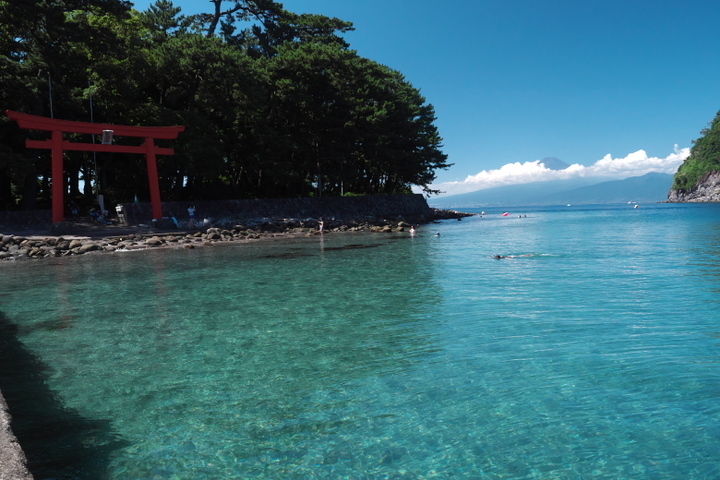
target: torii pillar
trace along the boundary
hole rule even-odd
[[[155,147],[154,139],[176,139],[180,132],[184,131],[185,126],[150,127],[117,125],[61,120],[6,110],[8,117],[17,122],[20,128],[52,132],[50,140],[26,140],[26,148],[47,149],[52,150],[52,214],[53,224],[64,221],[64,213],[65,181],[63,160],[64,150],[130,153],[140,153],[146,156],[153,214],[153,219],[162,219],[162,208],[156,154],[173,155],[175,149]],[[102,135],[104,131],[112,131],[114,136],[127,136],[144,138],[145,142],[140,146],[133,146],[106,144],[75,143],[64,140],[63,133],[74,133]]]

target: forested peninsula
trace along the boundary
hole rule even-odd
[[[720,202],[720,111],[707,128],[703,129],[701,138],[695,140],[690,155],[679,168],[674,178],[674,182],[668,196],[668,202]]]
[[[176,141],[159,141],[163,147],[173,147],[176,155],[159,157],[159,176],[164,201],[184,201],[409,193],[415,185],[428,194],[437,169],[449,168],[437,127],[434,108],[400,72],[359,55],[342,36],[354,28],[350,22],[321,15],[289,12],[280,3],[267,0],[209,0],[207,14],[185,15],[168,0],[159,0],[143,13],[132,8],[132,3],[121,0],[0,1],[0,46],[3,56],[0,71],[0,112],[10,110],[67,120],[124,125],[162,126],[185,125],[185,130]],[[66,202],[91,207],[99,193],[112,203],[148,200],[148,180],[143,155],[65,151]],[[47,139],[47,133],[22,130],[4,115],[0,114],[0,210],[32,210],[49,208],[52,182],[50,152],[26,148],[25,139]],[[65,140],[99,143],[100,139],[79,135]],[[115,138],[113,142],[132,144],[133,139]]]

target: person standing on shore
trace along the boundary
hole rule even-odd
[[[320,234],[324,234],[324,221],[323,217],[321,217],[318,224],[318,227]]]
[[[189,219],[188,226],[189,228],[195,227],[195,213],[196,209],[194,205],[188,208]]]

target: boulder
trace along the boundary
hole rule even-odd
[[[150,246],[158,246],[163,244],[163,240],[156,236],[153,236],[145,241],[146,244]]]
[[[78,248],[77,253],[80,254],[84,254],[88,252],[96,250],[100,250],[100,246],[94,243],[86,243],[88,244],[84,244]]]

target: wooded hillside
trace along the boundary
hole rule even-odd
[[[716,171],[720,171],[720,111],[708,127],[702,130],[702,137],[694,141],[690,156],[682,164],[675,175],[672,189],[680,191],[689,191],[696,187],[699,181],[711,173]]]

